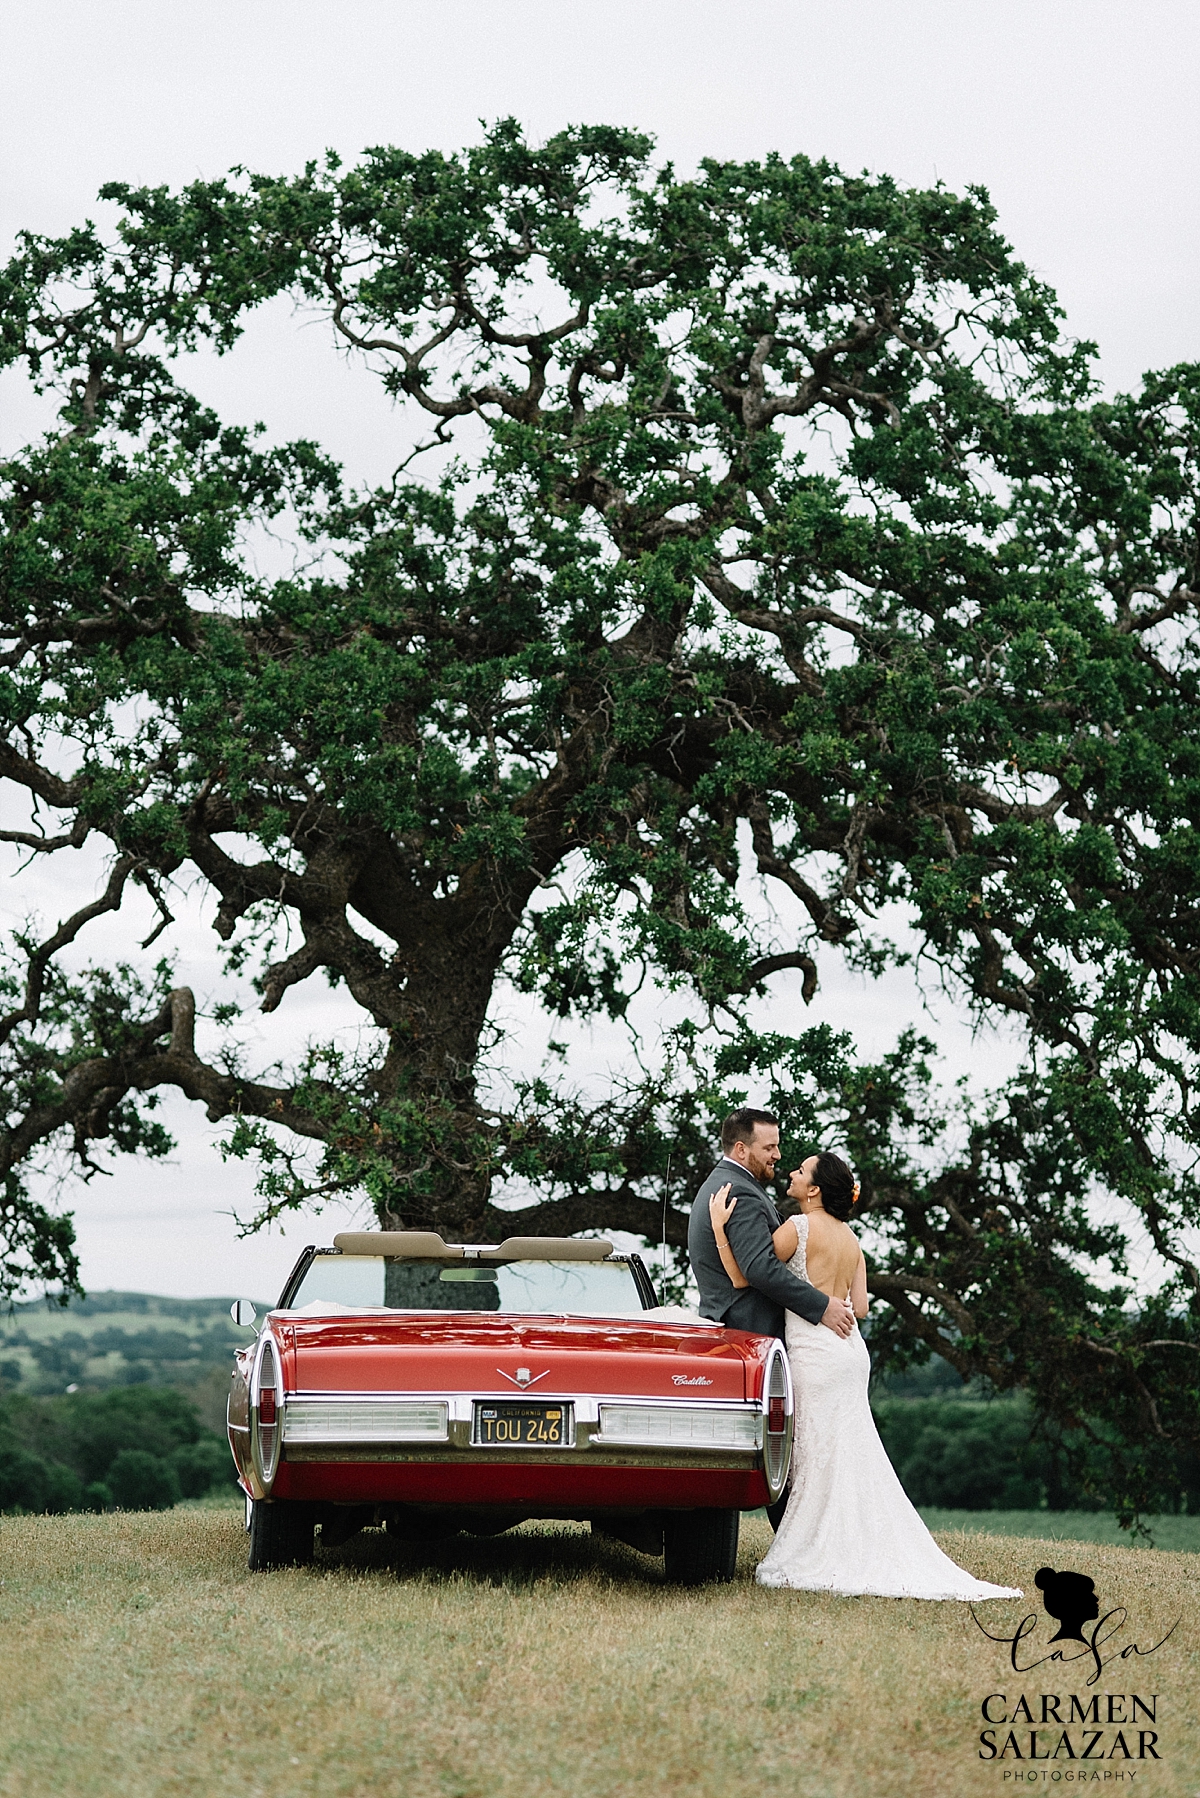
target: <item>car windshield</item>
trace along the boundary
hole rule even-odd
[[[317,1315],[347,1309],[384,1309],[574,1315],[590,1317],[640,1316],[644,1308],[632,1268],[627,1262],[529,1261],[490,1264],[318,1254],[313,1258],[288,1309]]]

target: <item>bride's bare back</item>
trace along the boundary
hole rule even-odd
[[[813,1209],[807,1213],[808,1225],[806,1252],[807,1276],[810,1283],[829,1296],[843,1299],[852,1296],[852,1289],[863,1258],[857,1238],[847,1223],[837,1220],[821,1209]]]

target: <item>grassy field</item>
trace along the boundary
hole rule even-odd
[[[979,1762],[980,1702],[992,1691],[1084,1691],[1082,1670],[1013,1675],[1004,1649],[984,1639],[966,1606],[761,1591],[749,1577],[769,1538],[765,1523],[747,1520],[737,1583],[687,1593],[663,1587],[656,1565],[573,1526],[528,1526],[505,1537],[398,1551],[372,1531],[308,1571],[249,1576],[239,1516],[224,1506],[198,1506],[165,1513],[0,1519],[0,1791],[6,1798],[105,1797],[402,1798],[729,1798],[729,1793],[951,1797],[1011,1789],[1013,1764]],[[1093,1545],[1066,1561],[1094,1576],[1105,1607],[1127,1605],[1131,1624],[1112,1646],[1154,1643],[1182,1613],[1185,1621],[1152,1660],[1112,1661],[1096,1690],[1157,1692],[1160,1761],[1102,1764],[1127,1776],[1095,1785],[1170,1797],[1191,1798],[1200,1790],[1200,1557]],[[980,1575],[1033,1590],[1031,1574],[1057,1547],[1022,1538],[944,1533],[943,1545]],[[995,1634],[1037,1606],[1014,1599],[984,1607]]]
[[[921,1514],[931,1531],[960,1531],[1049,1540],[1056,1542],[1078,1542],[1137,1547],[1150,1546],[1166,1550],[1200,1553],[1200,1515],[1150,1515],[1143,1520],[1150,1533],[1150,1542],[1133,1538],[1119,1527],[1111,1513],[1075,1511],[973,1511],[921,1506]]]

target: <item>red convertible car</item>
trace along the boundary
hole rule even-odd
[[[342,1233],[330,1249],[306,1249],[254,1342],[238,1353],[229,1402],[229,1439],[246,1497],[252,1571],[310,1561],[318,1527],[323,1547],[338,1545],[364,1526],[382,1525],[399,1540],[426,1541],[463,1531],[494,1535],[528,1518],[589,1520],[594,1530],[664,1559],[667,1578],[686,1585],[733,1576],[740,1512],[774,1502],[786,1483],[792,1442],[792,1388],[782,1344],[662,1307],[639,1256],[618,1254],[604,1241],[512,1237],[497,1246],[449,1245],[433,1232]],[[239,1322],[253,1322],[253,1308],[241,1301],[232,1309]]]

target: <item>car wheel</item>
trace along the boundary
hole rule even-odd
[[[714,1582],[728,1582],[733,1578],[736,1567],[740,1519],[739,1510],[704,1509],[685,1512],[666,1512],[664,1518],[665,1577],[668,1582],[688,1586]]]
[[[253,1572],[309,1564],[313,1557],[314,1535],[314,1519],[311,1505],[290,1501],[253,1500],[251,1507],[248,1567]]]

